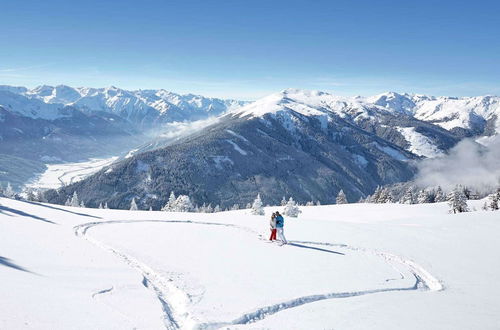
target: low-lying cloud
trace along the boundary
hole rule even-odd
[[[472,140],[468,139],[462,141],[449,151],[448,155],[441,157],[422,160],[418,166],[419,170],[417,175],[416,182],[419,186],[426,187],[436,186],[440,185],[443,189],[448,190],[452,189],[455,185],[460,184],[465,185],[482,193],[488,193],[500,186],[500,136],[496,136],[488,139],[484,146]]]

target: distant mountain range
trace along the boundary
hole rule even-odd
[[[245,205],[260,193],[265,203],[275,204],[284,196],[292,196],[302,203],[312,200],[332,204],[340,188],[345,191],[349,200],[354,201],[373,192],[376,186],[409,180],[414,176],[414,162],[424,157],[435,157],[445,153],[464,137],[488,136],[498,133],[500,114],[500,98],[491,96],[464,98],[434,97],[392,93],[386,93],[371,97],[341,97],[322,92],[287,89],[241,107],[223,113],[215,123],[163,147],[137,154],[100,171],[87,179],[48,194],[49,199],[53,202],[63,203],[75,190],[88,206],[96,206],[102,202],[116,208],[128,208],[131,199],[136,198],[140,207],[158,209],[167,201],[170,191],[190,195],[197,204],[210,203],[228,207],[234,204]]]
[[[129,91],[113,87],[105,88],[76,88],[61,85],[55,86],[40,86],[30,90],[24,87],[0,86],[0,165],[0,183],[9,181],[18,187],[36,172],[43,171],[46,163],[84,160],[90,157],[95,157],[126,152],[137,146],[147,142],[167,123],[199,120],[215,116],[245,104],[247,102],[204,97],[190,94],[181,95],[162,90],[147,90]],[[19,160],[18,164],[27,164],[17,169],[7,162],[13,157]]]

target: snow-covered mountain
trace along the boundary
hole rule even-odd
[[[212,117],[245,104],[245,102],[212,98],[194,95],[181,95],[161,90],[150,90],[128,91],[114,87],[104,88],[75,88],[62,85],[56,86],[40,86],[30,90],[24,87],[0,86],[0,173],[0,183],[10,181],[17,187],[33,175],[33,171],[27,169],[42,169],[47,162],[81,161],[93,157],[112,156],[127,152],[141,144],[149,141],[153,133],[162,128],[164,124],[174,122],[188,122]],[[21,166],[19,171],[8,163],[14,157],[30,166]]]
[[[465,125],[448,130],[438,125],[416,118],[420,110],[418,97],[391,93],[373,98],[355,98],[341,97],[322,92],[288,89],[268,96],[225,114],[215,123],[163,147],[137,154],[79,183],[65,187],[51,195],[51,201],[62,203],[76,190],[89,206],[107,202],[115,208],[127,208],[131,198],[135,197],[143,207],[160,208],[171,191],[190,195],[198,204],[209,203],[231,206],[236,203],[242,206],[253,200],[257,193],[276,204],[284,196],[292,196],[302,203],[313,200],[331,204],[341,188],[352,202],[372,192],[376,186],[410,180],[415,172],[414,162],[424,157],[435,157],[445,153],[465,135],[480,133]],[[485,122],[492,119],[486,116]],[[496,108],[489,110],[494,113]]]
[[[141,123],[149,126],[160,123],[175,121],[190,121],[217,115],[241,106],[248,102],[232,100],[225,100],[190,94],[184,95],[177,94],[163,90],[140,90],[130,91],[114,87],[100,88],[91,88],[81,87],[75,88],[63,85],[53,86],[42,85],[30,90],[23,87],[0,86],[0,104],[25,116],[29,116],[34,118],[53,119],[63,116],[56,111],[66,106],[70,106],[87,113],[102,111],[118,115],[134,123]]]

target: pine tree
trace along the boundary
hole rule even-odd
[[[153,211],[152,206],[150,206],[149,209],[149,211]]]
[[[446,201],[446,197],[441,187],[442,186],[438,186],[436,191],[435,193],[435,197],[434,199],[436,203],[442,202]]]
[[[67,206],[71,206],[71,199],[72,198],[68,197],[64,205]]]
[[[290,198],[286,205],[284,210],[284,214],[285,216],[294,217],[298,217],[298,216],[301,212],[298,206],[291,196]]]
[[[239,210],[239,205],[238,204],[234,204],[231,208],[231,210]]]
[[[103,209],[103,207],[102,202],[101,202],[98,207],[98,209]]]
[[[494,211],[499,210],[499,196],[500,194],[498,192],[489,196],[489,201],[488,205],[490,210]]]
[[[219,204],[217,204],[214,209],[213,212],[216,213],[221,212],[221,209]]]
[[[70,206],[75,207],[80,207],[80,204],[77,193],[75,190],[74,193],[70,201]]]
[[[175,207],[174,207],[173,211],[178,212],[189,212],[193,211],[194,208],[188,195],[179,195],[176,200],[175,203]]]
[[[401,197],[400,202],[402,204],[414,204],[414,198],[413,191],[412,187],[408,187],[403,196]]]
[[[9,181],[7,184],[7,186],[4,192],[4,196],[12,199],[16,197],[16,194],[13,189]]]
[[[105,201],[104,208],[105,209],[109,209],[108,203],[106,202]]]
[[[135,196],[134,198],[132,198],[130,205],[130,209],[128,210],[133,211],[138,210],[138,207],[135,200]]]
[[[322,203],[318,200],[316,203],[316,206],[320,206],[321,204]]]
[[[314,202],[312,201],[308,201],[310,202],[307,202],[305,206],[314,206]]]
[[[417,203],[420,204],[429,203],[430,201],[430,196],[427,190],[423,189],[421,189],[417,197]]]
[[[282,205],[280,206],[284,206],[288,203],[287,202],[285,198],[285,196],[283,196],[280,204]]]
[[[29,201],[36,201],[36,199],[37,199],[35,194],[32,188],[28,188],[26,192],[26,200]]]
[[[459,186],[456,186],[454,190],[449,193],[447,198],[449,206],[450,206],[450,214],[451,212],[455,213],[468,212],[469,210],[466,197],[463,191],[463,187]]]
[[[36,198],[38,202],[47,202],[46,198],[45,197],[44,192],[40,189],[39,188],[36,192]]]
[[[265,215],[265,210],[264,210],[262,201],[260,197],[260,194],[258,194],[251,207],[251,214],[256,215]]]
[[[162,211],[172,212],[175,209],[176,197],[173,191],[170,194],[169,199],[167,203],[161,210]]]
[[[377,187],[374,193],[369,197],[368,202],[373,203],[379,203],[380,197],[380,193],[381,195],[382,190],[380,186],[377,186]]]
[[[336,204],[347,204],[348,202],[345,194],[343,190],[341,189],[338,194],[336,198]]]
[[[84,208],[86,207],[84,202],[83,199],[80,203],[79,207]]]

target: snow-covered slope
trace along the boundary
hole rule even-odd
[[[34,328],[39,329],[246,329],[401,329],[402,325],[407,329],[498,329],[497,302],[500,286],[496,280],[500,265],[495,253],[500,247],[496,234],[500,228],[497,212],[482,211],[456,215],[448,214],[446,204],[409,205],[387,204],[352,204],[333,206],[303,207],[299,219],[285,218],[285,232],[290,244],[282,246],[267,242],[270,213],[282,207],[266,208],[266,216],[253,216],[246,210],[209,214],[85,209],[23,202],[0,198],[0,240],[3,244],[0,259],[0,282],[4,284],[0,301],[0,329]]]

